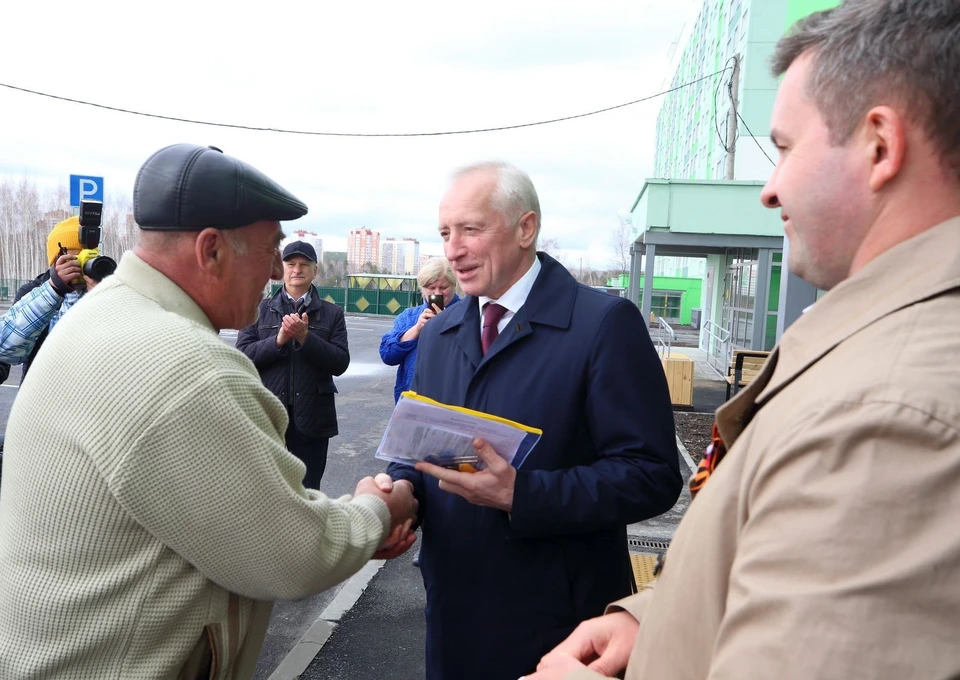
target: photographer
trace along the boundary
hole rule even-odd
[[[11,321],[15,328],[12,333],[22,339],[10,357],[0,353],[0,359],[19,361],[23,363],[22,383],[32,362],[49,333],[63,315],[87,292],[95,287],[99,281],[85,274],[78,256],[84,248],[80,240],[80,220],[75,215],[57,224],[47,237],[47,253],[50,266],[47,271],[20,287],[8,316],[14,311],[17,303],[33,294],[32,314],[20,314],[18,320]],[[33,292],[41,288],[40,294]]]
[[[63,301],[63,297],[48,279],[37,286],[34,281],[21,288],[14,303],[0,321],[0,360],[13,364],[19,364],[30,355],[39,336],[44,333]],[[53,269],[60,267],[66,268],[69,263],[66,257],[59,259]]]

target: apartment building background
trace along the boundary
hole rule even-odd
[[[347,246],[347,261],[351,271],[361,271],[367,263],[380,266],[380,233],[366,228],[349,231]]]
[[[658,118],[655,157],[655,177],[675,179],[718,179],[765,180],[770,176],[773,166],[760,147],[774,160],[776,151],[769,139],[769,122],[779,81],[770,74],[770,60],[777,41],[797,20],[814,12],[838,5],[838,0],[704,0],[698,16],[685,30],[671,64],[672,72],[669,89],[700,79],[733,65],[734,58],[740,58],[737,91],[738,132],[733,177],[726,176],[728,122],[733,114],[728,90],[732,73],[728,71],[722,78],[710,78],[665,96]],[[759,145],[751,139],[751,131]]]
[[[629,297],[638,302],[649,319],[653,275],[676,276],[702,271],[703,283],[699,307],[710,332],[724,339],[708,346],[706,335],[701,335],[701,346],[722,356],[736,347],[770,348],[785,328],[816,298],[816,290],[785,271],[783,227],[777,212],[761,209],[758,195],[775,168],[777,152],[769,138],[769,124],[779,82],[770,72],[770,60],[777,42],[799,18],[839,4],[839,0],[704,0],[695,19],[685,28],[672,58],[670,76],[663,89],[680,88],[664,97],[657,123],[653,177],[645,182],[630,211],[633,239]],[[643,291],[639,289],[641,274],[645,274]]]

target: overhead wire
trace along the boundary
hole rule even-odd
[[[757,139],[753,134],[746,122],[741,115],[737,111],[737,116],[743,125],[749,135],[771,164],[776,168],[776,162],[768,155],[766,151]]]
[[[545,125],[582,118],[608,112],[654,99],[688,87],[713,77],[723,74],[728,68],[724,69],[651,95],[616,105],[578,114],[525,123],[472,129],[402,133],[372,133],[317,131],[298,130],[207,121],[141,111],[97,103],[34,90],[5,83],[0,83],[0,87],[34,95],[126,114],[184,123],[256,131],[302,135],[340,137],[427,137],[472,134],[502,131]]]

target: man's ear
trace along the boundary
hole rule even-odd
[[[899,112],[889,106],[877,106],[870,110],[865,117],[864,129],[869,157],[870,169],[869,185],[872,191],[877,192],[881,190],[899,175],[902,169],[907,147],[907,133],[905,120]]]
[[[195,255],[199,268],[204,274],[218,277],[222,270],[226,250],[229,246],[220,230],[212,228],[206,228],[200,232],[195,242]]]
[[[520,242],[521,247],[526,248],[532,247],[536,240],[539,225],[537,217],[535,213],[531,211],[524,214],[520,219],[518,223]]]

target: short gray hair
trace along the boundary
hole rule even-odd
[[[246,241],[242,238],[240,234],[232,230],[219,230],[224,239],[236,255],[245,256],[248,250]]]
[[[920,125],[938,151],[945,166],[960,177],[960,5],[957,0],[845,0],[840,6],[810,15],[799,21],[788,34],[778,42],[772,62],[774,76],[781,76],[799,56],[808,52],[813,55],[812,72],[807,86],[830,131],[831,144],[839,146],[848,140],[870,108],[885,103],[896,105],[911,120]]]
[[[528,212],[534,212],[537,220],[537,233],[539,234],[541,219],[539,199],[531,178],[523,171],[509,163],[498,161],[486,161],[463,167],[454,173],[454,180],[475,172],[492,171],[496,173],[497,185],[492,199],[494,208],[503,216],[509,226],[518,223],[521,217]]]
[[[138,244],[145,250],[155,252],[161,252],[175,248],[181,240],[196,238],[198,231],[184,231],[178,230],[174,231],[158,230],[140,230],[138,237]],[[232,230],[219,230],[225,241],[234,253],[242,256],[247,254],[247,245],[240,235]]]
[[[458,282],[446,258],[440,257],[431,258],[420,268],[417,279],[420,289],[424,288],[441,277],[445,278],[450,283],[451,287],[456,287]]]

